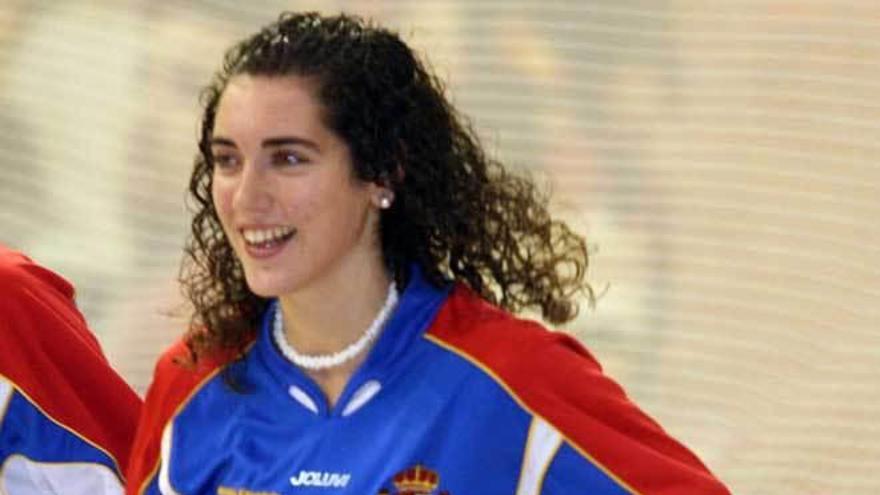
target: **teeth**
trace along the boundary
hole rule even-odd
[[[275,228],[263,229],[250,229],[242,230],[242,235],[249,244],[261,244],[280,239],[294,232],[294,227],[273,227]]]

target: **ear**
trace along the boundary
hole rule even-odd
[[[378,208],[384,210],[390,209],[395,199],[394,184],[399,184],[402,180],[404,175],[403,168],[398,166],[395,172],[395,177],[391,178],[388,173],[383,173],[372,184],[373,189],[372,193],[374,205]]]

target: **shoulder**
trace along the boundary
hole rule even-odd
[[[73,287],[59,275],[33,262],[23,255],[0,245],[0,343],[0,373],[6,374],[29,393],[37,393],[32,389],[45,389],[41,384],[51,378],[49,371],[56,371],[67,382],[80,375],[62,376],[74,369],[84,373],[82,366],[97,370],[109,367],[96,339],[87,326],[85,319],[76,307],[73,298]]]
[[[542,375],[542,379],[552,379],[561,368],[574,367],[583,371],[601,372],[601,367],[586,348],[568,334],[552,331],[537,322],[518,318],[484,300],[468,289],[459,285],[453,292],[439,313],[428,336],[437,343],[489,366],[489,370],[508,376],[527,370],[529,376],[535,376],[535,366],[548,367],[546,376]]]
[[[91,361],[107,365],[97,340],[88,328],[84,318],[75,305],[73,286],[58,274],[35,263],[22,254],[0,245],[0,333],[0,355],[5,356],[0,362],[0,371],[14,374],[30,368],[40,369],[42,364],[34,360],[48,360],[61,369],[68,369],[61,364]],[[13,367],[12,363],[22,364]]]
[[[129,484],[129,493],[141,493],[145,485],[155,474],[158,469],[162,435],[167,425],[202,387],[220,373],[227,364],[234,360],[235,354],[231,352],[220,352],[194,360],[185,338],[181,338],[166,349],[156,363],[153,380],[147,392],[144,406],[137,429],[132,447],[131,460],[126,471]]]
[[[41,294],[72,300],[74,293],[73,286],[66,280],[56,273],[34,262],[23,254],[0,245],[0,292],[4,297],[0,299],[7,299],[13,297],[19,297],[27,291],[36,291]]]
[[[10,346],[39,346],[58,347],[64,344],[63,348],[68,349],[66,340],[71,340],[74,348],[84,347],[94,354],[101,355],[99,343],[88,329],[84,318],[77,308],[74,299],[74,287],[60,275],[34,262],[24,255],[0,245],[0,312],[3,316],[0,325],[3,329],[0,336]]]
[[[621,386],[604,373],[599,363],[583,345],[567,334],[550,331],[536,322],[519,319],[479,298],[466,288],[457,287],[439,314],[426,338],[458,355],[492,377],[528,413],[548,424],[584,459],[637,493],[668,493],[657,486],[695,486],[695,493],[726,493],[696,456],[669,435],[650,417],[631,401]]]
[[[167,348],[161,355],[156,364],[153,379],[146,396],[145,413],[161,418],[165,422],[175,414],[176,409],[207,382],[222,372],[224,368],[239,357],[237,350],[221,350],[200,354],[196,359],[190,349],[187,337],[182,337]]]
[[[154,374],[153,381],[147,394],[147,404],[150,409],[158,409],[165,412],[170,417],[173,409],[182,402],[203,383],[221,371],[224,365],[231,361],[234,357],[232,353],[218,353],[194,359],[185,338],[180,338],[166,349],[161,355],[156,364]]]
[[[164,426],[192,396],[207,382],[222,371],[223,365],[232,360],[219,355],[202,357],[194,359],[184,337],[175,342],[164,351],[156,363],[152,382],[146,394],[144,411],[138,430],[145,428],[154,432],[160,431]]]
[[[537,322],[520,319],[485,301],[466,288],[457,287],[439,313],[427,337],[437,344],[459,355],[492,376],[527,409],[534,413],[541,413],[546,409],[558,406],[554,401],[568,398],[584,389],[594,396],[592,403],[604,393],[623,393],[620,389],[605,377],[599,364],[587,349],[568,334],[548,330]],[[575,376],[580,379],[575,382],[570,379]]]

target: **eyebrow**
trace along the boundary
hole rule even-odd
[[[264,139],[262,142],[262,147],[266,148],[290,145],[298,145],[307,147],[315,151],[320,151],[319,146],[314,141],[296,136],[281,136]],[[211,145],[227,146],[237,148],[237,146],[233,140],[222,136],[216,136],[211,139]]]

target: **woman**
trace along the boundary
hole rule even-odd
[[[33,495],[62,492],[67,495],[117,495],[123,492],[122,470],[128,461],[128,455],[142,402],[135,393],[110,366],[74,302],[72,285],[57,274],[33,262],[22,254],[0,244],[0,493],[7,495]]]
[[[205,96],[199,152],[189,187],[197,206],[182,281],[196,310],[192,330],[160,359],[138,432],[129,471],[128,493],[280,494],[285,493],[417,494],[728,493],[697,459],[634,406],[577,342],[506,312],[535,307],[551,324],[570,320],[576,313],[575,297],[590,290],[583,280],[587,259],[584,240],[547,215],[546,204],[529,181],[511,175],[484,154],[475,136],[444,98],[442,87],[395,34],[351,16],[287,15],[232,48]]]

